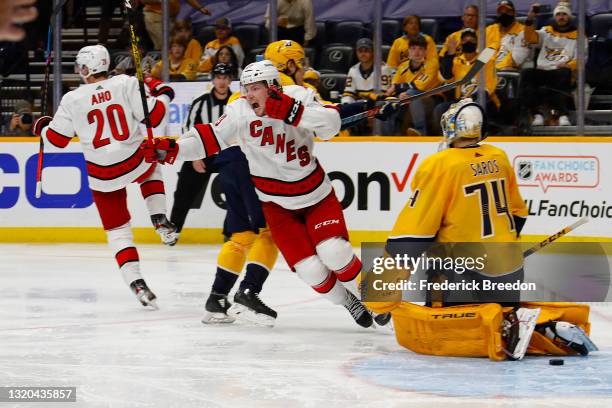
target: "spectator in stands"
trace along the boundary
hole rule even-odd
[[[447,52],[440,60],[440,72],[444,80],[451,82],[455,81],[465,76],[477,59],[477,32],[470,28],[465,28],[462,32],[458,43],[454,38],[450,38],[447,45]],[[478,76],[470,82],[454,90],[454,100],[443,102],[437,105],[434,111],[434,126],[438,125],[442,116],[448,109],[453,104],[464,98],[471,98],[477,102]],[[496,94],[497,77],[493,59],[484,66],[485,79],[486,103],[481,105],[486,107],[487,113],[492,114],[500,108],[500,101]],[[442,131],[437,127],[436,132]]]
[[[495,67],[499,70],[516,70],[520,68],[522,64],[530,58],[531,51],[524,38],[524,25],[516,20],[515,15],[516,13],[514,5],[511,0],[502,0],[498,2],[497,11],[497,22],[488,26],[486,30],[486,46],[497,50]]]
[[[223,45],[225,46],[221,46],[213,56],[211,63],[213,67],[218,63],[222,63],[230,65],[234,68],[232,74],[234,78],[239,78],[240,74],[242,71],[238,63],[238,59],[232,47],[228,45]],[[201,62],[198,68],[198,72],[212,72],[210,71],[204,71],[203,68],[207,68],[208,63],[204,64]]]
[[[529,43],[534,44],[540,49],[535,68],[524,69],[521,73],[519,96],[521,100],[521,106],[527,109],[529,114],[533,114],[532,126],[539,126],[544,125],[544,118],[542,110],[547,109],[559,115],[558,122],[559,126],[567,126],[571,125],[567,114],[572,101],[571,96],[573,74],[576,72],[577,44],[578,33],[576,25],[572,21],[572,12],[568,3],[560,2],[553,11],[554,23],[535,31],[535,25],[536,11],[539,5],[536,3],[531,6],[525,25],[525,38]]]
[[[352,103],[359,99],[369,99],[376,100],[378,95],[374,93],[374,79],[373,75],[374,65],[373,41],[368,38],[361,38],[355,43],[356,55],[359,62],[350,68],[347,75],[344,92],[342,96],[341,103]],[[383,63],[381,67],[380,89],[385,92],[391,84],[393,76],[393,71]]]
[[[461,53],[461,36],[464,31],[464,29],[468,28],[474,30],[478,36],[478,27],[479,11],[478,6],[474,4],[470,4],[465,7],[462,18],[463,25],[462,29],[456,31],[447,36],[445,40],[444,44],[439,54],[440,58],[445,57],[448,47],[449,41],[454,40],[455,44],[457,44],[456,53]]]
[[[215,21],[215,33],[216,39],[207,43],[198,68],[198,72],[210,72],[215,64],[222,61],[214,61],[213,58],[219,49],[224,46],[230,46],[237,58],[237,62],[236,67],[241,68],[244,60],[244,52],[237,37],[231,35],[231,21],[227,18],[221,18]]]
[[[145,25],[148,33],[154,45],[154,50],[160,50],[162,46],[162,4],[161,0],[139,0],[145,5],[143,10]],[[180,9],[180,0],[169,0],[169,7],[170,21],[173,22]],[[196,0],[185,0],[189,5],[203,14],[208,15],[210,14],[209,10],[204,7]]]
[[[392,86],[386,91],[386,96],[396,96],[402,99],[408,96],[412,96],[433,88],[440,84],[438,68],[437,52],[435,64],[426,59],[427,49],[430,45],[427,39],[422,35],[418,35],[409,40],[408,59],[398,67],[392,82]],[[441,98],[437,96],[434,96],[415,100],[409,104],[407,111],[399,110],[399,118],[402,122],[400,126],[401,134],[411,135],[418,134],[427,135],[428,131],[427,121],[431,118],[434,106],[438,103]],[[385,134],[396,134],[397,126],[392,129],[385,126],[383,130]],[[391,119],[386,122],[393,124],[395,120]]]
[[[203,51],[202,47],[200,43],[197,39],[193,38],[193,34],[192,25],[190,20],[177,20],[175,23],[173,28],[170,33],[171,37],[177,36],[182,37],[188,42],[187,48],[185,52],[185,57],[191,59],[195,61],[200,61]]]
[[[316,37],[317,32],[312,2],[312,0],[277,0],[277,38],[282,39],[288,39],[299,43],[305,47]],[[270,30],[270,13],[269,4],[265,16],[265,27]]]
[[[169,75],[180,77],[176,79],[195,80],[196,74],[197,62],[191,59],[185,58],[185,53],[188,43],[184,37],[173,37],[170,42],[169,69]],[[153,68],[151,75],[156,78],[161,79],[163,61],[159,60]]]
[[[11,117],[3,127],[0,135],[5,136],[34,136],[32,129],[33,117],[31,104],[27,101],[23,100],[18,100],[14,106],[14,112]]]
[[[126,51],[130,52],[130,55],[125,57],[117,62],[116,57],[111,57],[114,63],[116,63],[115,68],[111,71],[109,76],[113,76],[122,74],[131,75],[129,76],[135,75],[135,66],[133,57],[131,53],[131,45],[127,45]],[[141,59],[141,67],[144,75],[146,76],[151,75],[151,72],[156,63],[155,59],[149,54],[147,54],[143,44],[139,42],[138,46]]]
[[[389,52],[387,60],[387,65],[391,68],[396,69],[409,58],[409,41],[418,37],[419,35],[425,39],[427,43],[427,53],[425,57],[429,67],[435,66],[436,72],[438,68],[438,55],[436,45],[432,37],[426,34],[421,33],[421,18],[415,15],[411,15],[404,18],[403,25],[404,35],[396,39],[393,43]]]

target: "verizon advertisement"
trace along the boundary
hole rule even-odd
[[[574,232],[574,235],[594,237],[612,237],[612,165],[609,159],[612,155],[612,142],[593,141],[560,142],[550,138],[535,142],[511,142],[497,138],[486,141],[504,149],[515,169],[521,193],[529,208],[530,216],[524,230],[525,234],[543,235],[553,233],[583,216],[591,217],[591,221]],[[413,176],[422,160],[437,150],[437,142],[374,141],[356,141],[346,138],[331,142],[317,142],[315,153],[333,181],[337,196],[344,206],[348,225],[351,230],[370,231],[387,231],[391,229],[399,212],[411,195],[410,184]],[[100,222],[88,188],[84,162],[79,143],[72,143],[65,149],[47,149],[43,174],[43,196],[39,199],[34,198],[38,142],[4,142],[0,140],[0,227],[97,227]],[[190,213],[185,226],[195,228],[221,228],[224,216],[224,196],[214,174],[205,187],[203,199]],[[132,225],[136,227],[150,227],[150,221],[138,187],[133,185],[128,187]],[[163,168],[166,185],[168,212],[171,208],[178,172],[182,163]]]

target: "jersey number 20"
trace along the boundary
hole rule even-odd
[[[112,136],[116,140],[121,141],[126,140],[129,136],[129,129],[124,110],[120,104],[112,104],[106,107],[106,115],[99,109],[94,109],[88,113],[87,117],[90,124],[96,123],[96,132],[92,143],[95,149],[102,147],[111,143],[109,137],[103,137],[104,125],[106,121],[108,122]],[[117,125],[117,120],[119,123],[119,129]],[[105,115],[107,119],[105,120]]]
[[[491,180],[479,183],[464,186],[464,194],[467,196],[478,194],[480,201],[480,207],[482,219],[482,224],[481,235],[483,239],[494,235],[493,227],[491,219],[491,213],[492,209],[490,208],[488,187],[489,185],[491,189],[497,215],[507,215],[509,222],[510,231],[515,231],[515,225],[513,216],[509,213],[505,185],[506,187],[506,180],[503,178],[495,180]]]

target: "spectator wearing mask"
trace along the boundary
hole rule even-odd
[[[199,41],[193,37],[192,25],[190,20],[177,20],[171,32],[171,37],[175,36],[184,38],[188,43],[185,53],[185,58],[191,59],[195,61],[200,61],[203,51],[202,47]]]
[[[386,91],[386,96],[396,96],[402,99],[436,87],[441,83],[439,77],[437,56],[434,64],[426,58],[429,44],[424,36],[419,35],[410,39],[407,60],[399,66],[392,80],[392,86]],[[417,99],[409,104],[407,114],[402,115],[401,109],[399,112],[402,122],[400,126],[401,133],[412,135],[416,134],[427,135],[428,131],[427,120],[433,112],[433,108],[437,103],[438,95],[425,98]],[[395,129],[384,128],[385,134],[395,134]],[[385,124],[393,124],[394,120],[390,119]]]
[[[486,37],[487,47],[494,48],[497,52],[495,62],[496,69],[501,70],[517,70],[530,56],[530,49],[524,38],[524,25],[516,20],[515,16],[516,14],[515,7],[512,1],[508,0],[503,0],[498,2],[497,11],[497,22],[488,26],[486,30]]]
[[[576,26],[572,21],[572,12],[568,3],[560,2],[553,11],[554,21],[552,25],[545,26],[539,30],[535,30],[536,9],[540,6],[536,3],[531,6],[525,25],[525,39],[531,44],[535,44],[540,50],[536,63],[536,68],[530,68],[522,70],[519,93],[523,107],[528,109],[528,114],[533,114],[532,126],[539,126],[544,125],[544,116],[541,111],[545,108],[555,112],[559,115],[558,123],[561,127],[571,125],[567,115],[571,102],[572,78],[576,71],[577,45],[578,32]]]
[[[236,67],[241,67],[244,60],[244,52],[237,37],[231,35],[232,26],[231,21],[227,18],[221,18],[215,21],[215,33],[216,39],[207,43],[204,50],[198,69],[199,72],[210,72],[215,64],[216,63],[221,61],[214,61],[214,56],[221,47],[226,46],[231,47],[237,58],[237,62]]]
[[[465,28],[461,34],[459,43],[453,38],[449,39],[447,46],[447,52],[440,60],[440,73],[445,81],[452,82],[464,77],[477,60],[478,55],[477,50],[477,34],[472,28]],[[454,100],[443,102],[436,106],[434,113],[434,124],[438,124],[444,112],[448,110],[452,104],[457,102],[462,99],[469,98],[477,101],[478,75],[468,83],[454,89]],[[497,77],[493,59],[484,66],[486,99],[486,106],[488,112],[496,111],[500,106],[500,101],[496,93]]]
[[[185,57],[185,53],[188,43],[183,37],[172,37],[170,44],[169,67],[169,74],[172,76],[178,76],[183,78],[181,79],[192,80],[196,79],[196,71],[197,65],[196,61]],[[161,59],[153,68],[151,74],[154,78],[161,79],[162,67],[162,63]]]
[[[3,128],[1,134],[3,136],[34,136],[32,129],[33,118],[31,104],[24,100],[20,100],[15,103],[14,112]]]
[[[397,68],[409,58],[409,43],[411,39],[415,39],[419,36],[423,37],[427,43],[427,49],[425,58],[429,66],[431,67],[435,66],[436,72],[438,68],[438,55],[436,45],[432,37],[426,34],[421,33],[421,18],[415,15],[411,15],[404,18],[403,25],[404,34],[393,42],[387,60],[387,64],[390,68],[395,69]]]
[[[470,4],[464,8],[462,19],[463,25],[462,29],[456,31],[447,36],[445,40],[444,44],[439,54],[440,58],[444,57],[447,52],[449,43],[452,39],[457,46],[456,50],[456,54],[461,53],[461,36],[464,30],[468,28],[474,30],[474,31],[478,37],[478,27],[479,11],[478,6],[474,4]]]
[[[277,0],[277,38],[287,39],[299,43],[305,47],[316,37],[317,32],[312,2],[312,0]],[[269,2],[265,17],[265,26],[269,31],[270,27],[270,13]]]

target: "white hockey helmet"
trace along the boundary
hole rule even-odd
[[[454,104],[442,115],[441,121],[441,125],[443,132],[444,142],[448,148],[455,140],[462,138],[467,139],[472,139],[476,142],[483,140],[485,137],[486,126],[485,113],[481,106],[470,98],[466,98]]]
[[[242,72],[240,79],[241,91],[242,95],[246,94],[245,86],[257,82],[264,81],[268,86],[273,85],[277,86],[280,90],[281,86],[281,82],[279,72],[272,62],[268,60],[261,60],[263,61],[254,62],[246,66]]]
[[[110,56],[108,51],[103,45],[95,45],[91,46],[87,46],[80,49],[77,55],[75,65],[75,72],[79,74],[84,80],[94,74],[109,71],[110,63]]]

